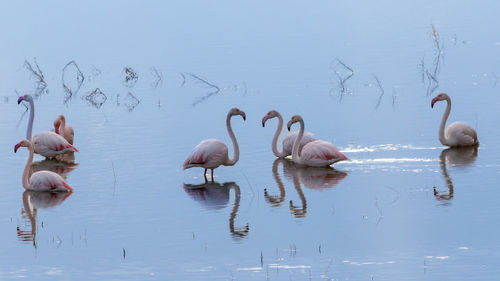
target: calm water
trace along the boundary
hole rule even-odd
[[[0,279],[80,280],[496,280],[500,274],[498,159],[500,151],[497,147],[500,99],[500,27],[498,2],[466,3],[425,1],[421,3],[329,1],[310,2],[292,1],[237,3],[230,1],[125,2],[106,4],[94,0],[87,4],[26,2],[6,3],[0,12],[3,42],[0,46],[1,169],[0,230]],[[25,149],[13,154],[13,145],[25,137],[27,121],[23,106],[16,103],[18,93],[37,94],[34,132],[47,131],[58,114],[66,114],[67,122],[75,128],[76,166],[63,166],[49,161],[36,166],[64,173],[76,192],[68,196],[25,192],[20,181],[28,154]],[[280,111],[287,121],[293,113],[303,115],[307,130],[339,147],[353,161],[336,164],[334,169],[299,168],[287,161],[275,161],[270,144],[278,121],[272,119],[263,129],[260,120],[270,108]],[[216,169],[214,183],[204,184],[201,168],[182,171],[180,166],[193,147],[202,139],[215,136],[230,145],[224,120],[228,110],[235,105],[245,111],[248,119],[233,118],[233,127],[242,153],[236,166]],[[429,101],[440,91],[448,92],[454,101],[450,121],[463,120],[479,131],[480,150],[447,150],[438,143],[437,132],[445,104],[439,103],[431,110]],[[25,59],[35,71],[40,67],[46,87],[30,74]]]

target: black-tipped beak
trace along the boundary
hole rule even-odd
[[[243,116],[243,120],[246,121],[246,116]]]
[[[17,143],[19,144],[16,144],[14,148],[14,152],[17,153],[17,151],[21,145],[21,143]]]
[[[18,98],[18,104],[19,104],[23,101],[24,97],[22,96]]]
[[[431,108],[433,108],[434,103],[431,103]]]
[[[262,127],[265,127],[265,123],[263,121],[262,123]]]
[[[291,128],[291,127],[287,125],[287,128],[289,132]]]

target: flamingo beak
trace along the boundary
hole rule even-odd
[[[24,99],[24,97],[22,96],[18,98],[18,104],[20,104]]]
[[[14,148],[14,152],[17,153],[17,151],[19,148],[20,146],[21,148],[21,142],[20,142],[16,144]]]
[[[262,119],[262,127],[265,127],[265,124],[268,118],[267,119],[267,115],[263,117],[265,118]]]
[[[287,123],[287,127],[288,131],[290,131],[292,123],[291,124],[291,120]]]
[[[244,121],[246,121],[246,115],[243,111],[242,114],[241,114],[243,118]]]
[[[436,97],[432,99],[431,104],[431,108],[433,108],[434,104],[438,101],[439,101],[438,97]]]

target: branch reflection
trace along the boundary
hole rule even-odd
[[[449,175],[446,164],[447,162],[454,166],[466,166],[472,164],[476,160],[478,152],[478,146],[471,146],[469,147],[457,147],[444,149],[441,153],[439,158],[440,160],[440,167],[447,186],[449,190],[446,192],[438,191],[435,186],[433,192],[436,200],[446,203],[454,198],[454,188],[453,184],[452,179]]]
[[[207,183],[197,185],[189,184],[184,184],[183,188],[188,195],[194,200],[199,202],[206,208],[210,210],[217,210],[225,208],[229,200],[230,194],[230,190],[234,189],[234,202],[232,210],[229,217],[229,229],[233,238],[242,238],[247,236],[249,232],[249,227],[248,222],[245,226],[239,227],[235,227],[235,219],[239,208],[241,196],[240,187],[234,182],[226,182],[222,184],[215,182],[205,182]]]

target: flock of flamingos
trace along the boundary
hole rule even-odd
[[[30,114],[26,138],[15,145],[15,153],[21,147],[27,147],[29,151],[28,160],[22,176],[22,185],[27,190],[51,192],[72,192],[73,190],[58,173],[47,171],[38,171],[30,174],[34,152],[50,159],[55,159],[61,161],[65,160],[64,155],[79,151],[73,146],[74,136],[74,131],[72,127],[66,124],[65,116],[61,115],[54,121],[54,130],[41,133],[32,136],[32,130],[34,118],[34,102],[31,95],[27,94],[18,98],[18,104],[24,101],[30,104]],[[298,115],[294,115],[287,124],[287,128],[290,132],[293,123],[299,123],[300,127],[298,132],[294,132],[283,139],[282,150],[278,149],[278,139],[283,127],[283,118],[279,112],[271,110],[262,119],[263,128],[268,119],[278,118],[279,122],[272,143],[272,150],[275,156],[281,159],[291,155],[292,161],[299,165],[320,167],[329,166],[337,162],[349,159],[343,154],[330,142],[315,139],[311,133],[305,131],[304,119]],[[192,151],[182,165],[183,169],[198,167],[204,168],[204,177],[207,182],[206,171],[211,168],[211,179],[213,183],[213,170],[221,165],[232,166],[239,161],[239,146],[231,126],[231,120],[232,116],[240,115],[245,121],[246,113],[237,108],[231,108],[226,119],[227,130],[234,147],[234,157],[230,159],[228,153],[228,147],[221,141],[214,139],[206,139],[199,143]],[[479,145],[476,131],[465,123],[461,122],[454,122],[445,129],[446,123],[451,110],[451,99],[446,93],[440,93],[431,101],[431,108],[437,101],[447,101],[447,106],[442,119],[438,134],[440,142],[444,145],[452,147],[471,146]]]

